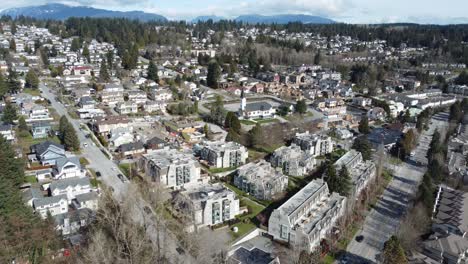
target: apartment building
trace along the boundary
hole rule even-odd
[[[163,149],[156,150],[151,153],[142,156],[139,162],[139,169],[145,172],[144,173],[151,181],[161,183],[167,187],[177,189],[197,182],[200,178],[200,166],[198,162],[192,154],[184,153],[174,149],[165,148]]]
[[[200,152],[201,159],[207,161],[210,166],[214,168],[228,168],[237,167],[245,163],[248,157],[248,152],[246,148],[242,145],[238,143],[234,142],[205,142],[204,146]]]
[[[284,174],[294,176],[303,176],[305,175],[314,169],[316,162],[314,157],[310,154],[302,150],[299,146],[293,144],[287,147],[285,146],[278,148],[273,154],[271,161],[272,166],[277,168],[281,168]]]
[[[234,185],[240,189],[261,200],[272,200],[278,195],[285,191],[288,185],[288,177],[279,171],[274,169],[271,164],[264,160],[261,160],[256,163],[249,163],[239,168],[234,177]]]
[[[304,151],[311,154],[315,157],[327,154],[333,152],[334,146],[332,139],[328,136],[312,134],[308,131],[304,133],[297,133],[293,139],[293,143],[299,146]]]
[[[309,251],[313,251],[316,247],[320,245],[320,241],[330,233],[336,222],[344,213],[346,198],[336,193],[330,194],[326,182],[321,179],[317,179],[312,181],[282,205],[273,211],[269,220],[268,232],[276,240],[290,244],[292,246]]]
[[[349,151],[338,160],[334,164],[338,172],[344,165],[346,167],[350,175],[353,186],[353,190],[352,195],[357,197],[360,193],[375,176],[376,174],[376,168],[375,164],[371,161],[364,161],[361,153],[353,149]]]
[[[175,210],[182,215],[189,218],[197,228],[207,226],[217,225],[235,218],[235,216],[239,214],[239,199],[237,199],[235,193],[218,183],[211,185],[197,184],[183,191],[173,193],[172,203]]]

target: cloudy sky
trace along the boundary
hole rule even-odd
[[[137,10],[161,14],[171,19],[189,19],[201,15],[215,15],[232,18],[242,14],[260,14],[267,15],[288,13],[317,15],[331,18],[341,22],[352,23],[372,23],[407,22],[440,24],[455,23],[468,23],[468,0],[337,0],[242,0],[238,1],[232,0],[57,0],[53,1],[41,0],[3,0],[0,9],[55,2],[77,5],[86,5],[101,8],[124,11]]]

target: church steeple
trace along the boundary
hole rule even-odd
[[[242,88],[241,95],[241,102],[239,112],[240,110],[240,115],[242,116],[245,110],[246,106],[246,100],[244,92],[244,88]]]

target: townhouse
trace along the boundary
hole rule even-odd
[[[312,181],[278,208],[273,211],[269,219],[268,229],[268,233],[276,240],[284,242],[292,246],[311,252],[320,245],[321,240],[331,233],[338,219],[343,215],[346,201],[346,198],[336,193],[330,193],[326,182],[321,179],[317,179]]]
[[[300,147],[294,144],[290,146],[283,146],[275,150],[271,158],[271,162],[272,166],[277,168],[281,168],[284,174],[292,176],[303,176],[312,171],[315,167],[316,162],[314,157],[312,155],[302,151]]]
[[[304,151],[314,156],[314,157],[321,156],[328,154],[333,152],[334,146],[332,139],[328,136],[324,135],[312,134],[307,131],[303,133],[296,133],[295,137],[294,137],[292,142],[300,147]]]

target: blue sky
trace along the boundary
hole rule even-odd
[[[3,0],[0,9],[55,2],[60,2],[75,5],[86,5],[101,8],[126,11],[131,10],[141,10],[161,14],[171,19],[189,19],[201,15],[217,15],[232,18],[242,14],[260,14],[267,15],[288,13],[318,15],[331,18],[341,22],[354,23],[408,22],[441,24],[454,23],[468,23],[468,0],[337,0],[240,0],[236,1],[230,0],[57,0],[53,1],[41,0]]]

